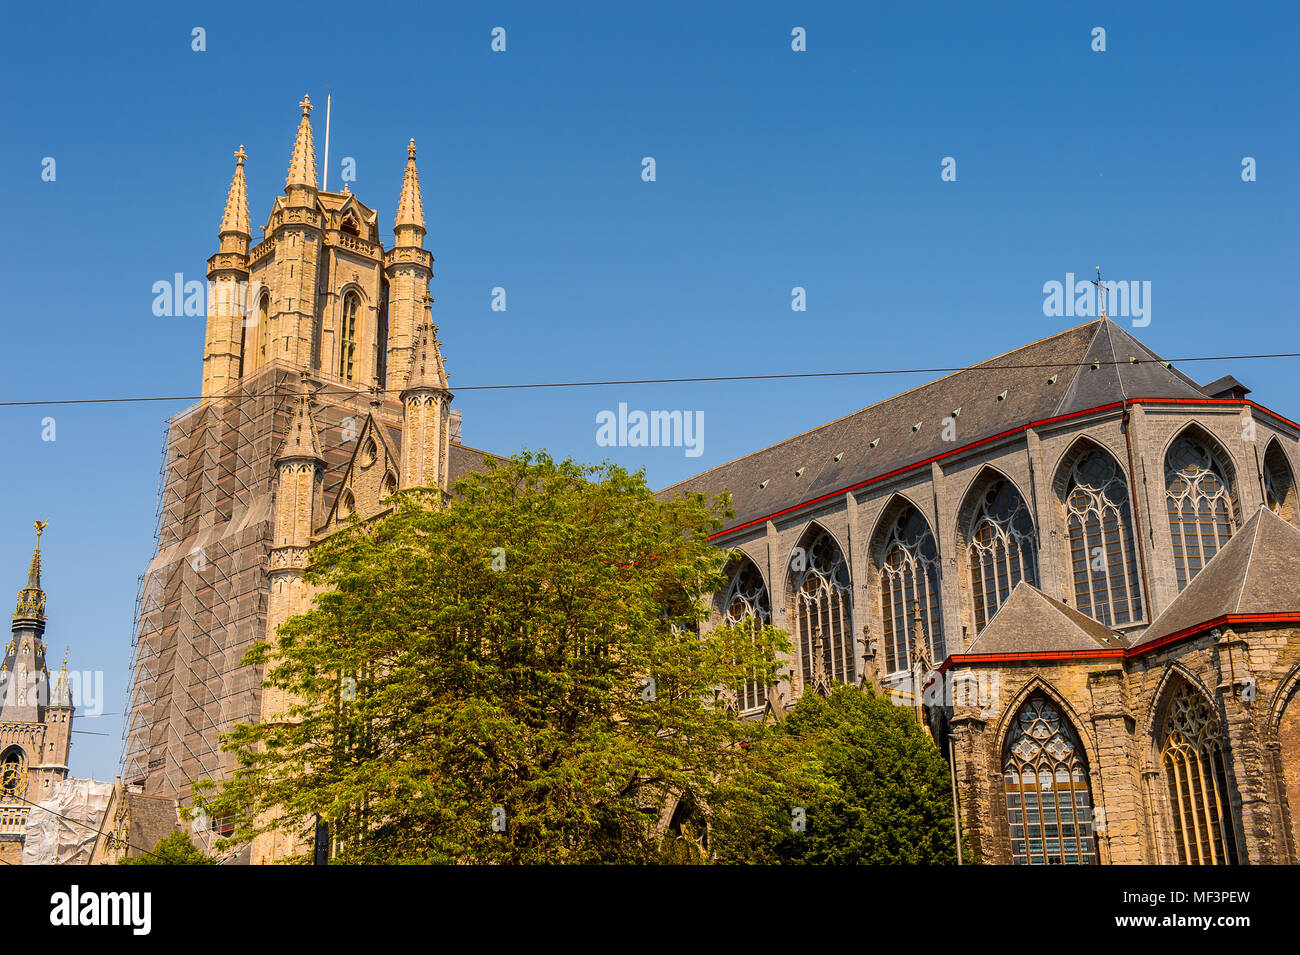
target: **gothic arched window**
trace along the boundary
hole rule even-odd
[[[341,379],[352,380],[356,350],[357,319],[360,303],[359,296],[350,292],[345,296],[343,304],[343,314],[339,342],[339,363],[338,374]]]
[[[1292,470],[1284,452],[1277,442],[1273,440],[1265,453],[1263,474],[1266,506],[1287,521],[1295,522],[1295,482]]]
[[[1220,723],[1209,701],[1189,684],[1184,683],[1170,700],[1162,727],[1160,755],[1169,795],[1173,834],[1180,864],[1236,864],[1238,860],[1235,830],[1225,763],[1226,748]]]
[[[971,520],[968,548],[976,631],[981,631],[1020,580],[1036,586],[1038,581],[1033,520],[1024,501],[1014,486],[1004,478],[993,482],[982,496]]]
[[[724,596],[721,605],[724,622],[729,625],[748,624],[757,630],[771,624],[771,608],[769,594],[758,568],[751,560],[744,559]],[[738,694],[738,704],[741,711],[755,710],[763,706],[765,701],[765,687],[755,673],[755,678],[746,681]]]
[[[1065,489],[1068,535],[1077,610],[1109,626],[1131,623],[1143,618],[1139,567],[1126,479],[1116,460],[1104,451],[1094,448],[1079,456],[1070,470]]]
[[[1178,586],[1181,591],[1230,538],[1236,526],[1231,479],[1222,462],[1204,443],[1185,436],[1174,443],[1166,455],[1166,502]]]
[[[827,531],[818,529],[803,547],[796,549],[791,562],[791,607],[795,625],[795,635],[800,655],[802,689],[812,686],[819,669],[830,682],[852,682],[854,678],[852,653],[854,645],[851,622],[851,596],[849,568],[840,547]],[[814,667],[814,650],[819,642],[821,647],[821,668]]]
[[[1008,734],[1003,755],[1004,788],[1010,828],[1013,861],[1017,864],[1093,864],[1097,863],[1088,767],[1078,734],[1054,704],[1044,696],[1035,695],[1019,710]]]
[[[924,518],[916,508],[909,505],[892,521],[879,553],[880,592],[886,672],[893,673],[909,669],[912,631],[914,624],[914,607],[919,611],[923,630],[928,640],[932,663],[937,664],[945,658],[945,649],[939,587],[939,558],[934,538]]]

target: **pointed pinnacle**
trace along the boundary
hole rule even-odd
[[[276,457],[276,462],[292,459],[324,462],[311,410],[312,392],[307,374],[303,373],[300,378],[299,393],[297,398],[293,421]]]
[[[425,226],[418,172],[415,159],[416,151],[414,139],[411,139],[408,148],[408,158],[395,221],[395,228],[405,226],[414,226],[423,230]]]
[[[312,108],[308,99],[306,95],[300,105],[302,112],[287,177],[286,186],[301,185],[317,188],[317,176],[313,136],[309,115]]]
[[[241,144],[235,155],[236,167],[228,194],[220,229],[222,233],[232,232],[250,236],[250,222],[244,166],[247,157]]]
[[[438,391],[451,393],[439,344],[431,318],[426,315],[422,318],[418,334],[410,373],[402,394],[414,391]]]

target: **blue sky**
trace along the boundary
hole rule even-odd
[[[151,285],[179,273],[200,280],[215,241],[236,147],[244,144],[255,236],[284,180],[303,92],[322,107],[332,87],[331,186],[338,189],[342,158],[355,159],[354,190],[390,232],[409,137],[416,138],[435,277],[432,288],[452,385],[966,365],[1079,323],[1043,315],[1043,283],[1074,274],[1152,283],[1151,323],[1134,334],[1167,357],[1297,350],[1294,261],[1297,249],[1297,8],[1291,4],[562,4],[321,4],[263,6],[244,20],[230,4],[17,6],[8,10],[0,185],[3,200],[0,401],[198,394],[203,320],[153,316]],[[36,517],[50,521],[44,550],[51,648],[72,644],[72,667],[104,671],[108,712],[122,711],[137,576],[149,563],[163,421],[189,401],[0,409],[0,593],[22,586]],[[506,454],[523,447],[643,468],[657,488],[919,384],[918,376],[460,393],[465,443]],[[622,401],[631,408],[703,411],[705,450],[597,447],[595,416]],[[1294,417],[1295,360],[1183,364],[1201,382],[1231,371],[1265,404]],[[83,720],[73,751],[73,774],[112,778],[118,767],[120,715]],[[791,312],[792,287],[807,289],[807,312]],[[791,51],[793,27],[807,29],[807,52]],[[641,181],[642,157],[655,157],[657,181]],[[942,158],[956,159],[956,182],[940,181]],[[506,28],[506,53],[489,49],[495,26]],[[496,286],[507,289],[507,312],[489,308]],[[1257,182],[1241,181],[1245,156],[1257,160]],[[56,159],[56,181],[41,181],[43,158]],[[55,417],[56,441],[42,441],[43,417]],[[1091,50],[1095,26],[1106,29],[1106,52]],[[206,30],[206,51],[191,50],[193,27]],[[312,115],[323,160],[324,108]]]

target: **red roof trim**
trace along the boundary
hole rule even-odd
[[[1165,636],[1151,642],[1127,648],[1068,651],[1041,651],[959,654],[949,655],[938,669],[941,674],[955,665],[998,663],[1051,662],[1087,659],[1121,658],[1130,659],[1219,627],[1238,625],[1277,623],[1300,623],[1300,612],[1273,612],[1248,614],[1226,614]]]
[[[1034,421],[868,479],[715,533],[709,536],[708,540],[714,540],[853,491],[981,446],[1013,436],[1026,430],[1135,404],[1216,405],[1247,406],[1266,414],[1300,431],[1300,425],[1248,399],[1186,399],[1141,398],[1129,399],[1075,412]]]

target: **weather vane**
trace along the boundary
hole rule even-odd
[[[1098,288],[1098,300],[1100,304],[1100,317],[1107,318],[1106,307],[1106,288],[1101,278],[1101,273],[1100,266],[1096,266],[1097,277],[1092,283]]]
[[[39,539],[48,523],[48,521],[35,521],[34,526],[36,530],[38,547],[39,545]]]

